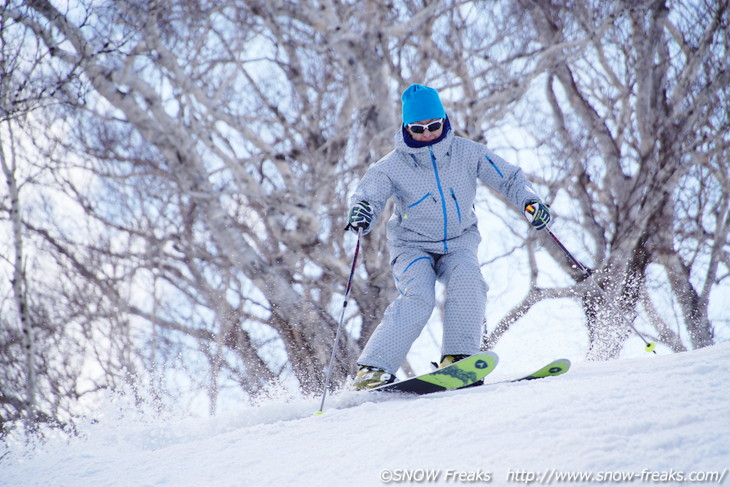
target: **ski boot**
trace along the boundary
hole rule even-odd
[[[361,366],[355,377],[351,387],[356,391],[372,389],[382,385],[393,383],[397,379],[394,375],[376,367],[366,366]]]
[[[457,354],[455,355],[446,355],[442,356],[441,361],[437,368],[440,369],[459,361],[465,359],[471,355],[465,354]]]

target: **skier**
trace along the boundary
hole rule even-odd
[[[402,93],[402,125],[395,135],[395,149],[369,168],[351,198],[347,229],[368,234],[378,220],[389,198],[394,197],[395,209],[387,225],[387,235],[391,269],[399,295],[386,309],[382,321],[372,334],[357,362],[359,369],[351,386],[357,390],[369,389],[395,381],[397,372],[414,342],[431,316],[435,303],[435,283],[440,280],[446,287],[441,368],[479,351],[488,287],[481,273],[477,253],[481,238],[473,208],[478,179],[503,195],[512,203],[522,210],[535,228],[541,229],[550,222],[549,209],[539,198],[519,168],[508,163],[484,145],[455,136],[437,90],[414,83]]]

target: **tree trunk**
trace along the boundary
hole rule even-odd
[[[0,164],[4,173],[9,194],[10,214],[12,225],[13,247],[14,251],[12,285],[17,312],[22,331],[22,340],[25,362],[25,421],[26,429],[31,430],[36,420],[36,366],[34,330],[29,315],[23,252],[24,248],[23,237],[23,224],[21,218],[20,196],[16,178],[15,150],[14,149],[15,143],[10,123],[6,123],[10,134],[8,147],[10,152],[9,162],[6,158],[5,151],[0,143]]]

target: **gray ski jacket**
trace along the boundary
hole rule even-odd
[[[442,140],[432,145],[420,148],[412,148],[405,143],[401,129],[395,134],[395,149],[369,168],[351,197],[351,205],[366,200],[373,208],[373,220],[366,234],[375,226],[389,198],[394,197],[395,209],[387,225],[388,243],[392,258],[403,248],[416,248],[441,255],[462,248],[476,249],[481,241],[474,206],[478,180],[504,195],[511,203],[522,210],[529,200],[539,199],[521,169],[498,156],[485,145],[456,136],[451,129]]]

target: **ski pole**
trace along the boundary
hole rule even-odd
[[[596,282],[588,268],[578,261],[568,250],[551,230],[547,225],[543,228],[550,237],[572,262],[583,275],[583,277],[589,280],[601,292],[614,313],[621,317],[629,326],[644,342],[646,351],[656,353],[655,349],[656,344],[647,340],[623,314],[616,306],[615,303],[609,300],[607,295],[603,288]]]
[[[326,374],[324,389],[319,410],[314,414],[322,414],[328,389],[330,385],[331,375],[335,360],[337,348],[340,336],[349,295],[351,290],[353,278],[360,249],[360,245],[362,233],[362,228],[358,228],[357,244],[356,245],[350,273],[347,284],[341,313],[334,341],[333,348],[328,368]]]

